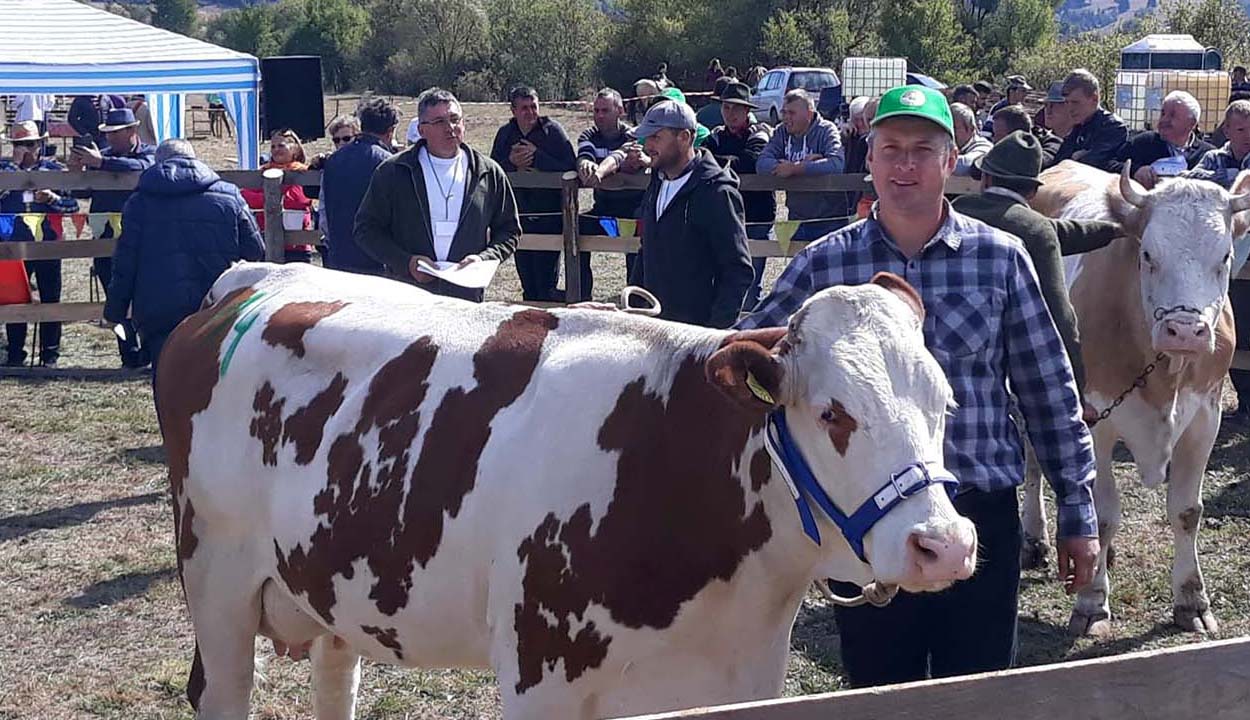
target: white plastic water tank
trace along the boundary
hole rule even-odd
[[[878,96],[890,89],[906,83],[907,59],[900,58],[848,57],[843,60],[841,77],[843,85],[843,96],[847,102],[858,96]]]

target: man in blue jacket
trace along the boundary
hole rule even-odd
[[[261,261],[264,257],[264,244],[253,216],[235,185],[221,180],[211,168],[196,159],[191,143],[177,139],[162,142],[155,155],[157,164],[143,173],[135,194],[124,204],[122,233],[113,256],[114,269],[103,316],[111,322],[122,323],[129,309],[143,346],[150,355],[154,370],[165,338],[183,319],[198,310],[206,294],[221,273],[238,260]]]
[[[6,139],[12,146],[12,160],[0,160],[0,172],[33,171],[64,171],[64,167],[53,159],[43,157],[47,132],[40,130],[34,120],[17,123]],[[0,193],[0,215],[15,215],[26,213],[50,214],[78,212],[78,202],[66,192],[43,189],[35,191],[14,190]],[[57,259],[26,260],[26,271],[36,277],[41,303],[59,303],[62,287],[61,261]],[[39,324],[40,346],[39,363],[46,367],[55,367],[58,361],[62,324],[57,322]],[[26,323],[10,323],[5,325],[8,347],[5,366],[22,366],[26,359],[25,342],[27,331]],[[60,225],[46,216],[42,221],[42,240],[47,241],[59,240]],[[13,223],[11,241],[32,241],[36,239],[27,225],[19,220]]]
[[[324,162],[321,195],[321,211],[325,215],[328,252],[325,265],[334,269],[367,274],[382,275],[383,265],[364,252],[353,240],[354,219],[375,170],[380,164],[392,155],[393,135],[398,122],[398,114],[394,106],[384,98],[373,98],[362,103],[357,113],[361,132],[352,142],[329,155]]]
[[[576,162],[573,146],[565,131],[559,123],[539,114],[539,103],[536,90],[523,86],[512,89],[508,96],[514,118],[497,131],[490,156],[507,172],[527,171],[560,172],[575,170]],[[563,301],[557,290],[559,251],[518,250],[515,254],[515,263],[522,286],[524,299],[530,301]],[[558,234],[562,233],[561,191],[516,187],[514,191],[520,216],[522,232],[533,234]]]

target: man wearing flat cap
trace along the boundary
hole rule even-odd
[[[984,133],[988,136],[993,136],[993,116],[1000,110],[1011,105],[1022,105],[1028,92],[1033,90],[1023,75],[1009,75],[1006,79],[1006,84],[1003,98],[993,105],[983,126]]]
[[[641,249],[630,281],[653,292],[662,304],[661,318],[709,327],[726,328],[736,321],[753,274],[746,242],[744,208],[737,175],[729,168],[722,168],[706,148],[695,149],[694,141],[698,126],[693,110],[686,104],[665,99],[650,108],[635,133],[651,160],[652,178],[640,205]]]

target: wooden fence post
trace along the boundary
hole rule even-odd
[[[264,212],[265,227],[264,235],[267,262],[281,263],[285,260],[285,234],[283,222],[282,193],[283,170],[271,168],[263,172]]]
[[[561,178],[565,282],[566,294],[566,302],[572,303],[587,299],[582,297],[578,241],[579,219],[579,185],[578,176],[575,171],[566,171]]]

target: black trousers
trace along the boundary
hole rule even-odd
[[[1237,339],[1236,348],[1240,350],[1250,349],[1250,281],[1234,281],[1230,283],[1229,296],[1235,318],[1235,328]],[[1250,411],[1250,371],[1231,369],[1230,378],[1236,391],[1239,402],[1239,408],[1243,411]]]
[[[558,300],[556,289],[559,271],[560,251],[519,250],[514,253],[515,264],[522,287],[524,300],[547,302]]]
[[[56,303],[60,301],[62,290],[62,272],[60,260],[27,260],[26,265],[27,272],[35,277],[38,286],[41,303]],[[40,362],[56,362],[59,358],[59,349],[63,324],[59,322],[39,323]],[[24,347],[27,335],[27,325],[23,323],[8,323],[6,327],[8,361],[12,364],[23,362],[27,355]]]
[[[1005,669],[1015,663],[1021,534],[1015,489],[989,493],[969,491],[955,499],[955,508],[976,525],[978,536],[978,567],[973,577],[939,593],[909,594],[901,591],[887,607],[835,608],[841,643],[842,660],[852,685],[856,688]],[[838,582],[839,594],[854,594],[859,588]]]

